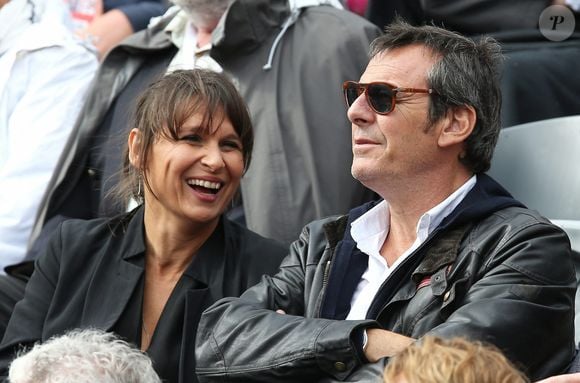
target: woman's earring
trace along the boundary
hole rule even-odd
[[[143,199],[141,187],[143,178],[141,172],[139,172],[138,177],[138,183],[137,198],[141,200]]]

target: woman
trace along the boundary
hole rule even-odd
[[[73,328],[94,327],[114,332],[147,352],[161,378],[169,382],[195,382],[194,365],[194,347],[197,324],[202,311],[220,297],[239,295],[248,287],[258,282],[262,274],[275,272],[285,251],[283,247],[227,220],[222,214],[236,193],[242,174],[249,164],[253,138],[251,122],[245,105],[234,87],[223,75],[203,70],[173,72],[149,87],[138,101],[133,128],[129,135],[125,182],[120,195],[129,194],[143,204],[131,212],[113,219],[69,220],[60,225],[43,256],[39,258],[23,299],[15,308],[0,348],[0,369],[4,376],[18,346],[45,340]]]

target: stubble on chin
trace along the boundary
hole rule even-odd
[[[366,186],[368,182],[374,178],[372,173],[375,173],[376,169],[372,169],[365,165],[359,164],[355,158],[351,167],[351,174],[353,178],[357,180]]]

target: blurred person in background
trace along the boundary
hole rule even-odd
[[[73,19],[75,34],[93,44],[101,59],[114,46],[133,33],[146,28],[151,18],[162,15],[167,8],[166,0],[63,0],[68,4]]]
[[[368,0],[344,0],[343,2],[346,8],[355,13],[361,16],[365,16]]]
[[[579,10],[576,1],[564,0],[466,0],[452,1],[430,0],[368,0],[368,6],[366,10],[367,18],[381,28],[391,23],[397,15],[413,25],[420,25],[432,22],[436,25],[468,35],[491,34],[498,32],[518,30],[537,29],[540,15],[544,9],[551,5],[568,5],[573,12]]]
[[[390,359],[384,373],[384,383],[529,383],[528,378],[520,371],[494,346],[459,338],[446,339],[430,336],[426,336],[408,347],[400,353]]]
[[[40,201],[84,101],[87,90],[97,68],[97,60],[93,52],[69,32],[70,18],[66,9],[60,1],[46,0],[8,0],[0,3],[0,96],[0,274],[6,265],[20,262],[24,256],[32,226]]]
[[[95,329],[72,330],[60,336],[51,337],[47,342],[35,345],[31,349],[23,351],[10,365],[9,378],[9,383],[158,383],[162,382],[153,368],[151,360],[147,355],[110,333]]]

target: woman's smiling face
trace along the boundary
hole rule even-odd
[[[145,203],[153,212],[199,223],[207,223],[216,222],[233,198],[239,186],[244,170],[244,161],[242,141],[236,132],[230,120],[222,114],[211,119],[210,126],[203,126],[205,110],[201,108],[179,127],[177,141],[165,136],[157,137],[151,147],[144,169],[145,185]]]

